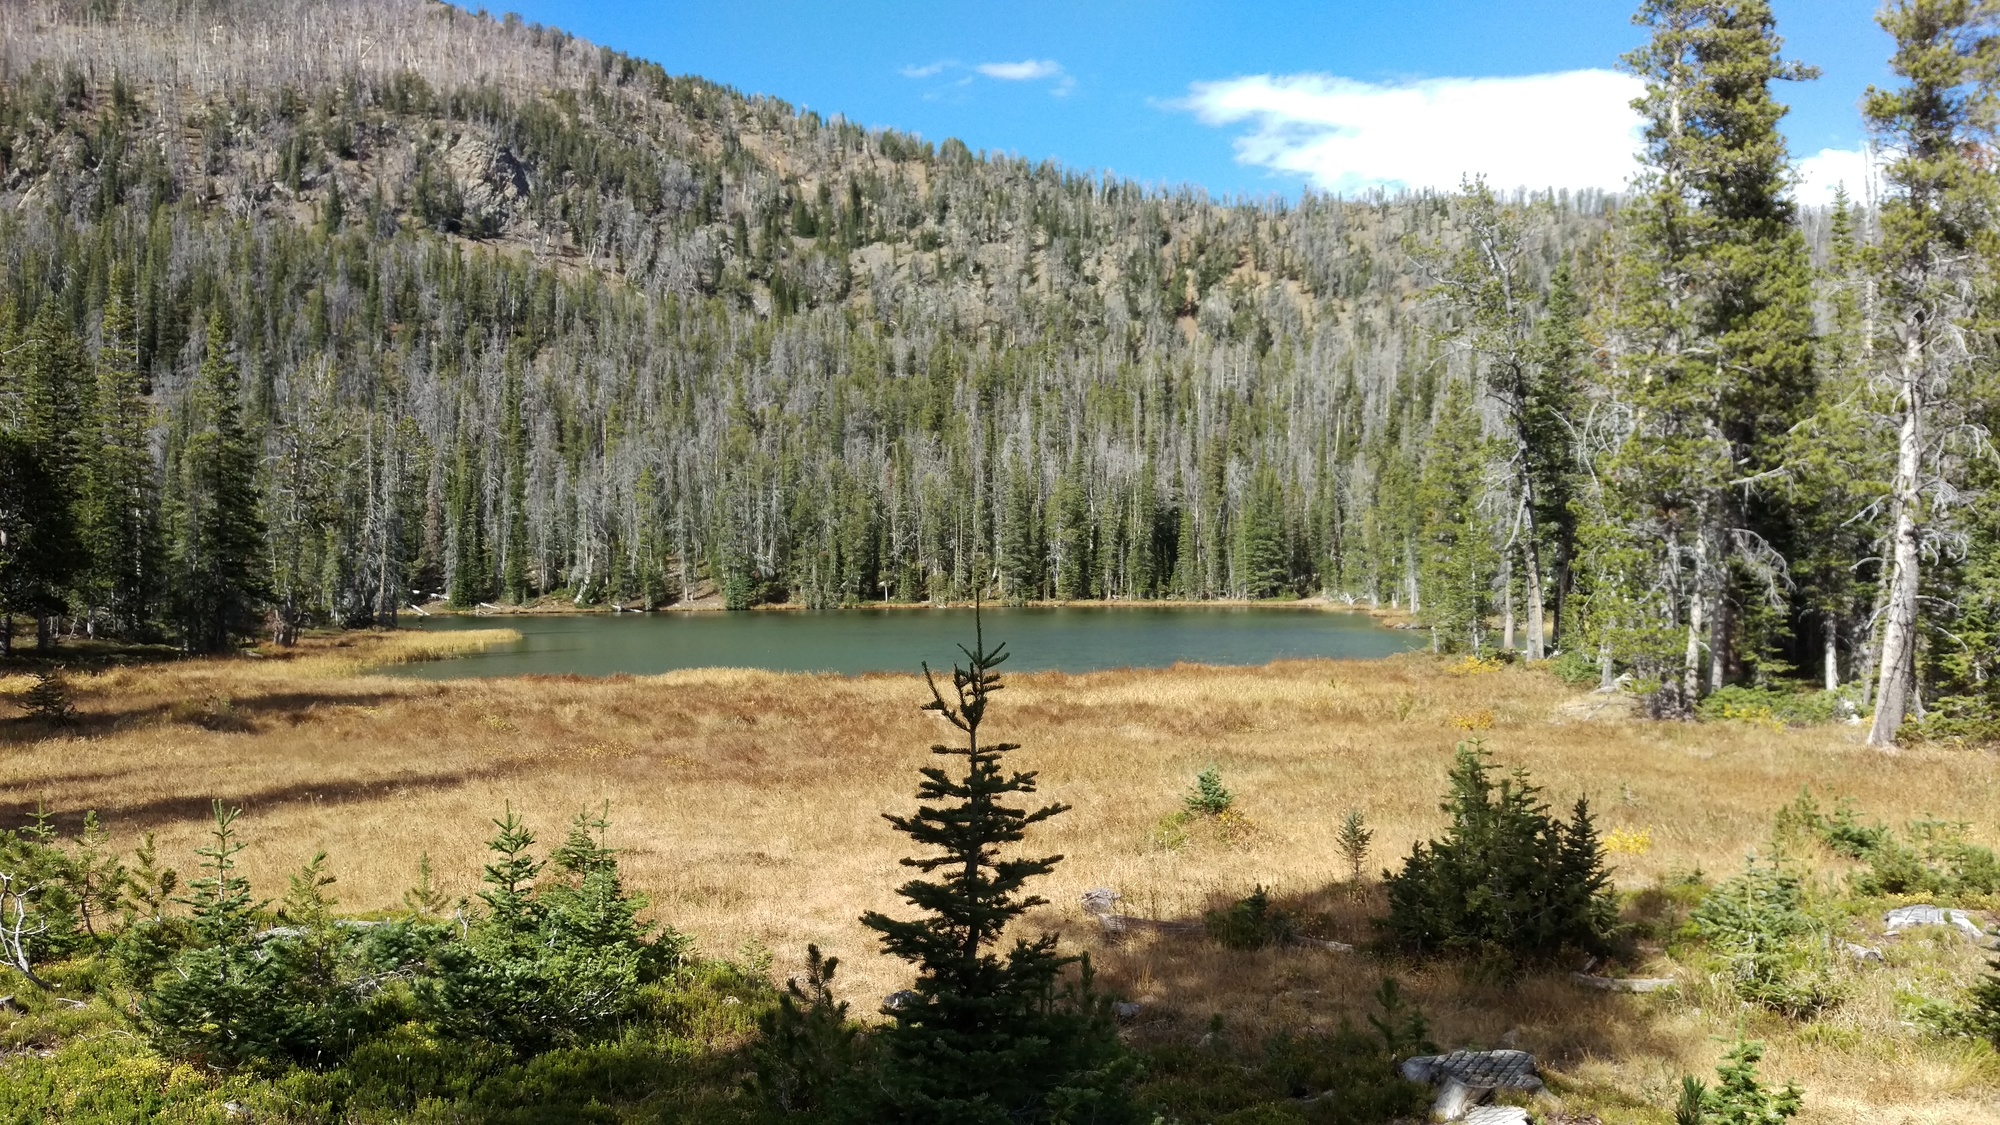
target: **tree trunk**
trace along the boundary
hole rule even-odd
[[[1527,602],[1526,641],[1525,659],[1529,661],[1542,660],[1546,654],[1547,641],[1541,576],[1537,547],[1531,527],[1524,553],[1525,572],[1524,579],[1524,590]]]
[[[1830,611],[1826,615],[1824,630],[1824,691],[1833,692],[1838,690],[1841,682],[1839,673],[1838,652],[1838,620],[1836,614]]]
[[[1904,414],[1899,431],[1898,464],[1894,488],[1895,524],[1892,543],[1892,569],[1882,638],[1877,699],[1868,745],[1880,747],[1893,746],[1898,729],[1908,713],[1914,686],[1914,665],[1920,568],[1920,534],[1918,524],[1918,479],[1921,466],[1923,397],[1918,384],[1921,349],[1917,332],[1910,332],[1902,363]]]
[[[1406,542],[1406,577],[1409,611],[1413,616],[1421,612],[1416,556],[1413,543]]]
[[[1687,629],[1680,706],[1683,713],[1691,713],[1695,701],[1699,698],[1701,655],[1703,641],[1704,605],[1702,598],[1697,594],[1689,599]]]
[[[1512,559],[1510,555],[1504,559],[1501,576],[1503,607],[1503,650],[1510,652],[1515,651],[1516,627],[1513,593]]]

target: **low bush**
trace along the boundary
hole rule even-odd
[[[1272,904],[1265,888],[1259,886],[1248,896],[1224,908],[1207,912],[1204,916],[1204,927],[1209,937],[1230,950],[1248,951],[1289,942],[1298,932],[1297,920],[1291,913]]]
[[[1546,668],[1564,682],[1573,686],[1599,683],[1603,674],[1599,660],[1590,654],[1573,648],[1560,652],[1544,664]]]
[[[1971,745],[1989,745],[2000,741],[2000,703],[1989,695],[1943,697],[1930,704],[1923,718],[1906,723],[1899,733],[1899,737],[1946,744]]]
[[[1210,1121],[1244,1125],[1255,1123],[1308,1123],[1312,1125],[1372,1125],[1382,1121],[1420,1118],[1432,1095],[1428,1087],[1403,1080],[1396,1067],[1405,1058],[1434,1051],[1423,1016],[1404,1001],[1393,980],[1385,980],[1376,997],[1378,1012],[1368,1016],[1366,1030],[1358,1030],[1344,1017],[1333,1030],[1274,1035],[1249,1050],[1237,1048],[1218,1020],[1201,1046],[1175,1042],[1152,1049],[1147,1079],[1139,1089],[1139,1104],[1162,1121]]]
[[[607,820],[578,813],[565,840],[546,865],[528,852],[535,838],[511,811],[494,825],[500,830],[488,844],[495,858],[485,869],[484,912],[466,927],[463,939],[434,945],[428,958],[435,974],[423,981],[418,996],[425,1014],[441,1028],[468,1037],[485,1038],[528,1053],[603,1032],[631,1014],[640,987],[676,966],[686,943],[670,930],[653,939],[653,926],[637,921],[646,899],[624,890],[614,854],[604,844]],[[547,866],[553,877],[539,878]]]
[[[1567,949],[1607,953],[1614,927],[1615,911],[1604,856],[1586,801],[1579,799],[1568,822],[1556,819],[1522,770],[1495,782],[1484,749],[1476,743],[1460,743],[1444,808],[1451,822],[1444,838],[1416,845],[1388,884],[1389,916],[1381,923],[1389,945],[1413,953],[1471,953],[1504,961],[1547,961]]]
[[[1838,1002],[1842,994],[1832,977],[1826,924],[1809,910],[1803,881],[1774,861],[1759,863],[1753,856],[1742,874],[1711,890],[1689,916],[1689,929],[1723,959],[1733,989],[1745,1000],[1794,1018],[1806,1018]]]
[[[1717,1068],[1718,1082],[1712,1089],[1693,1076],[1683,1079],[1680,1102],[1676,1109],[1675,1125],[1777,1125],[1797,1114],[1802,1107],[1803,1096],[1796,1086],[1788,1084],[1781,1090],[1768,1090],[1757,1078],[1756,1064],[1762,1059],[1762,1043],[1738,1041]]]
[[[1710,721],[1740,721],[1787,726],[1806,726],[1843,720],[1856,713],[1851,699],[1843,691],[1803,693],[1763,686],[1729,685],[1711,692],[1695,706],[1697,718]]]
[[[1851,800],[1837,799],[1831,813],[1824,812],[1808,790],[1802,790],[1797,798],[1778,812],[1773,836],[1783,844],[1808,838],[1847,858],[1866,861],[1867,867],[1853,875],[1853,891],[1864,896],[1899,895],[1949,900],[2000,893],[2000,859],[1991,848],[1969,842],[1970,824],[1933,818],[1908,821],[1901,836],[1882,824],[1863,824]]]
[[[1192,790],[1183,798],[1184,809],[1191,814],[1201,816],[1219,816],[1229,811],[1234,803],[1233,794],[1223,785],[1218,767],[1212,762],[1198,774]]]
[[[1930,819],[1909,822],[1902,840],[1887,832],[1864,855],[1870,866],[1854,877],[1854,889],[1858,894],[1921,896],[1948,901],[1975,895],[1990,895],[2000,891],[2000,858],[1989,848],[1971,843],[1965,838],[1970,827],[1965,823]]]

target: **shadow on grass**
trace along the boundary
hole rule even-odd
[[[1288,1040],[1333,1034],[1343,1026],[1372,1035],[1370,1017],[1382,1014],[1375,995],[1385,979],[1394,979],[1404,1001],[1424,1015],[1430,1038],[1440,1050],[1517,1048],[1531,1052],[1558,1094],[1564,1089],[1563,1075],[1592,1060],[1648,1059],[1677,1066],[1688,1045],[1667,1028],[1658,998],[1595,990],[1570,978],[1585,959],[1505,969],[1464,957],[1407,957],[1375,947],[1373,919],[1387,913],[1382,887],[1371,882],[1358,897],[1339,884],[1304,894],[1273,896],[1273,905],[1292,920],[1300,937],[1344,942],[1357,948],[1346,953],[1301,940],[1247,951],[1227,948],[1201,932],[1200,914],[1157,919],[1184,931],[1104,933],[1094,921],[1065,924],[1066,936],[1090,948],[1102,988],[1140,1005],[1125,1027],[1128,1040],[1165,1061],[1215,1055],[1241,1071],[1255,1069]]]
[[[165,795],[141,801],[95,803],[91,809],[106,828],[116,832],[146,831],[171,824],[210,821],[215,799],[253,815],[289,804],[337,805],[378,801],[387,796],[447,791],[505,774],[509,767],[505,762],[473,769],[412,775],[404,774],[375,780],[313,781],[257,790],[196,795]],[[42,801],[17,799],[0,803],[0,828],[19,828],[32,822]],[[85,808],[48,809],[58,830],[72,834],[80,829]]]
[[[408,697],[392,692],[321,692],[299,691],[241,695],[192,697],[129,707],[93,707],[94,693],[86,689],[72,691],[79,710],[66,722],[56,723],[24,714],[0,720],[0,744],[26,744],[64,738],[91,738],[133,728],[172,722],[210,731],[247,733],[279,726],[297,726],[316,712],[338,709],[366,709]]]

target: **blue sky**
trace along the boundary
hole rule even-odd
[[[1422,0],[1295,3],[1082,0],[993,3],[765,0],[515,0],[494,6],[690,73],[860,122],[1091,169],[1154,183],[1192,183],[1218,194],[1295,195],[1305,186],[1352,192],[1374,185],[1451,187],[1466,172],[1483,172],[1498,186],[1616,187],[1629,167],[1629,79],[1608,73],[1644,36],[1629,20],[1637,0]],[[1820,81],[1784,86],[1793,155],[1806,161],[1808,198],[1824,196],[1834,180],[1860,176],[1858,100],[1868,83],[1886,83],[1889,40],[1872,22],[1877,0],[1773,0],[1789,56],[1822,68]]]

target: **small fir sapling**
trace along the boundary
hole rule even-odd
[[[856,1080],[866,1045],[858,1026],[847,1019],[848,1005],[834,997],[831,985],[839,963],[838,958],[824,957],[817,945],[808,945],[805,977],[791,977],[778,998],[778,1006],[760,1018],[760,1039],[753,1051],[755,1086],[769,1105],[782,1114],[807,1114],[827,1110],[852,1099],[849,1089]]]
[[[1137,1065],[1118,1039],[1108,997],[1095,993],[1088,959],[1060,953],[1056,934],[1016,940],[1002,955],[1003,935],[1009,924],[1046,900],[1024,891],[1029,880],[1050,874],[1062,856],[1002,856],[1023,840],[1027,829],[1068,810],[1059,802],[1031,810],[1003,803],[1008,797],[1036,792],[1036,774],[1005,770],[1005,759],[1018,745],[983,741],[982,723],[992,696],[1002,686],[996,669],[1006,658],[1004,644],[987,650],[975,616],[975,644],[966,650],[967,666],[953,668],[948,698],[926,665],[932,699],[923,709],[936,713],[964,737],[961,746],[933,745],[932,753],[957,765],[923,767],[916,813],[884,816],[925,852],[901,862],[926,876],[903,883],[897,893],[920,913],[907,921],[871,911],[860,920],[879,935],[884,950],[912,964],[918,971],[907,1001],[883,1012],[894,1021],[881,1032],[870,1121],[991,1123],[1137,1120],[1127,1093]],[[1080,980],[1065,985],[1065,969],[1080,962]]]
[[[420,855],[417,883],[403,893],[403,903],[413,921],[420,921],[440,916],[449,904],[447,896],[436,887],[432,865],[428,852],[424,851]]]
[[[192,944],[173,958],[171,970],[160,974],[141,1002],[141,1014],[157,1046],[166,1053],[221,1067],[240,1066],[257,1058],[268,1038],[262,1025],[271,1012],[266,961],[258,956],[253,939],[256,915],[264,905],[253,899],[249,881],[237,872],[236,856],[245,849],[234,829],[241,810],[214,801],[212,842],[196,850],[204,873],[190,882],[188,895],[173,900],[189,907]]]
[[[1804,1094],[1791,1082],[1778,1091],[1765,1088],[1758,1080],[1756,1065],[1763,1056],[1763,1043],[1742,1040],[1733,1046],[1717,1069],[1718,1083],[1712,1088],[1692,1076],[1683,1078],[1680,1100],[1675,1111],[1675,1125],[1780,1125],[1800,1112]]]
[[[1184,806],[1189,813],[1213,817],[1226,813],[1234,804],[1233,794],[1223,785],[1218,767],[1212,762],[1198,774],[1193,789],[1183,799]]]
[[[1336,835],[1336,843],[1347,866],[1351,888],[1359,891],[1363,871],[1374,833],[1366,827],[1363,811],[1358,808],[1350,808],[1345,814]]]
[[[22,707],[29,717],[58,726],[64,726],[74,721],[75,711],[63,669],[59,666],[52,668],[39,668],[34,671],[35,682],[22,697]]]

